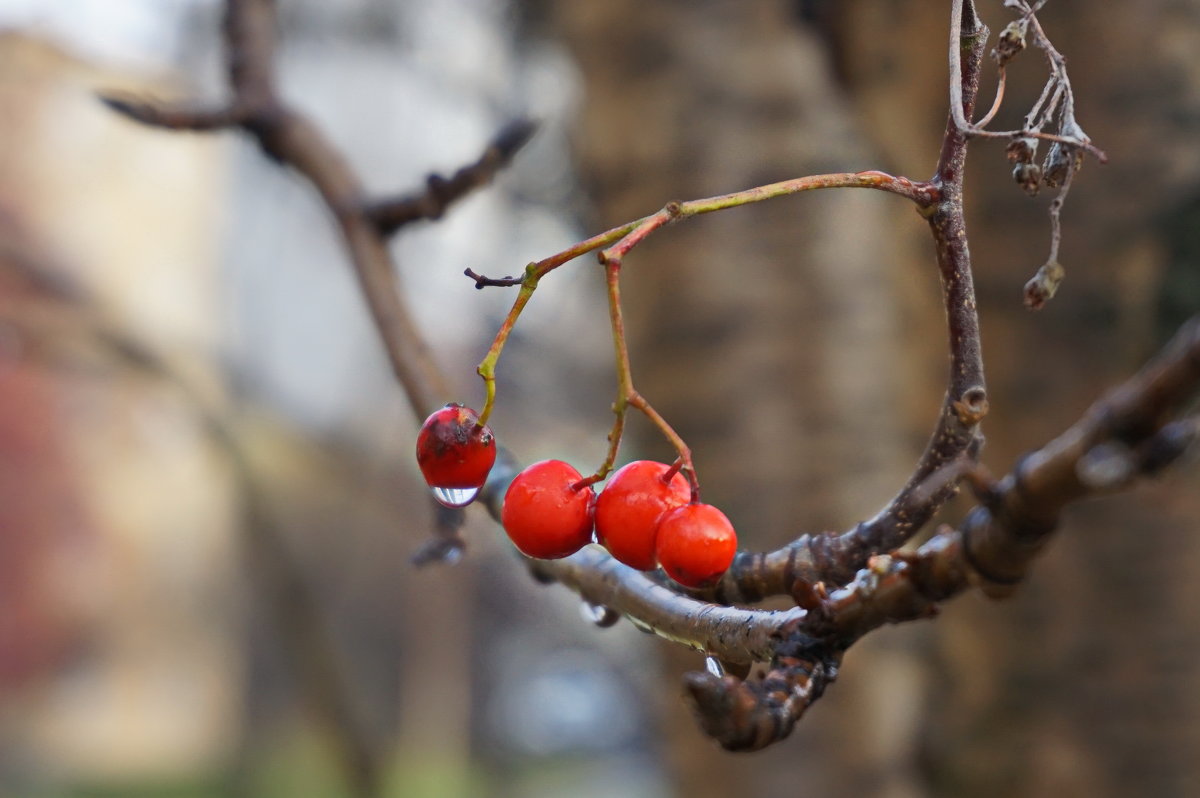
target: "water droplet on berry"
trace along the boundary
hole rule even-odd
[[[479,492],[479,488],[455,488],[433,487],[432,492],[435,499],[444,506],[452,508],[464,507],[474,501]]]
[[[724,667],[717,657],[708,654],[705,659],[705,668],[709,673],[718,678],[724,677],[726,672]]]
[[[580,612],[585,621],[591,623],[600,628],[607,628],[613,626],[620,618],[620,614],[607,606],[594,604],[585,600],[580,603]]]

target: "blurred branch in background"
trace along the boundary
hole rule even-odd
[[[70,283],[63,270],[44,267],[41,254],[18,245],[11,230],[0,245],[0,264],[17,283],[16,300],[0,304],[0,321],[12,326],[47,365],[66,358],[81,346],[100,350],[118,368],[130,369],[178,391],[228,465],[236,488],[240,510],[239,527],[247,549],[247,576],[251,588],[265,597],[297,671],[316,712],[329,726],[354,795],[377,795],[381,782],[380,743],[367,729],[361,716],[362,699],[357,696],[314,593],[268,503],[259,473],[268,470],[247,447],[257,440],[228,407],[222,406],[190,383],[166,358],[107,319],[81,288]],[[298,443],[305,440],[294,432],[288,436]],[[304,455],[308,460],[318,460],[314,450]],[[250,416],[262,418],[263,412],[250,411]],[[346,473],[343,468],[328,472],[332,475]],[[382,497],[374,498],[380,506],[386,503]]]

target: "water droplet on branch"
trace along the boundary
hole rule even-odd
[[[632,625],[641,632],[649,634],[654,634],[654,630],[652,626],[644,621],[633,616],[629,616],[629,619]]]
[[[708,672],[717,678],[721,678],[725,676],[726,672],[724,667],[718,658],[712,655],[707,655],[705,659],[705,667]]]
[[[601,628],[607,628],[612,626],[620,620],[620,614],[611,608],[603,605],[594,604],[584,599],[580,605],[580,613],[584,620]]]

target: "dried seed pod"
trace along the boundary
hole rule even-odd
[[[1037,152],[1038,142],[1037,138],[1017,136],[1006,147],[1006,155],[1010,163],[1031,164]]]
[[[998,65],[1004,66],[1014,57],[1026,47],[1027,43],[1026,37],[1029,25],[1029,19],[1024,17],[1012,21],[1003,29],[999,37],[998,43],[992,54]]]
[[[1065,268],[1054,259],[1044,264],[1030,280],[1024,285],[1024,303],[1029,310],[1039,310],[1053,297],[1065,276]]]
[[[1041,167],[1036,164],[1030,163],[1018,163],[1013,170],[1013,175],[1014,179],[1029,196],[1036,196],[1039,190],[1039,186],[1042,178],[1042,172]]]
[[[1047,187],[1054,188],[1064,183],[1073,171],[1077,170],[1082,164],[1082,151],[1073,145],[1062,142],[1055,142],[1048,152],[1042,167],[1043,181]]]

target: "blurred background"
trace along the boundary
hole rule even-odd
[[[328,218],[309,187],[238,134],[195,135],[144,130],[105,111],[96,90],[218,101],[225,94],[216,0],[0,0],[0,718],[0,796],[765,796],[1188,796],[1200,791],[1200,495],[1196,459],[1132,493],[1078,507],[1018,595],[1000,604],[971,595],[949,604],[938,621],[881,630],[849,652],[839,681],[785,742],[759,755],[725,755],[698,732],[682,700],[678,676],[702,660],[620,624],[597,630],[565,589],[535,585],[481,510],[470,513],[467,555],[453,566],[410,567],[433,522],[411,454],[416,424],[388,370]],[[463,402],[480,402],[474,371],[513,295],[474,289],[463,268],[499,276],[663,204],[816,172],[878,168],[920,179],[932,173],[945,116],[947,3],[813,0],[552,2],[548,0],[280,0],[279,78],[284,95],[326,129],[375,193],[407,192],[476,158],[493,133],[520,115],[540,120],[539,133],[494,185],[393,243],[406,296]],[[904,479],[937,415],[944,384],[943,317],[927,228],[905,204],[873,191],[806,195],[697,219],[655,236],[628,261],[625,287],[637,385],[693,445],[708,500],[727,510],[747,548],[773,548],[805,531],[845,528],[874,513]],[[1048,197],[1027,198],[1010,179],[1001,144],[975,143],[966,183],[991,395],[985,462],[997,472],[1068,426],[1103,389],[1133,372],[1200,303],[1200,0],[1103,5],[1054,0],[1040,18],[1070,65],[1080,122],[1111,160],[1085,165],[1064,211],[1064,288],[1041,314],[1024,311],[1020,290],[1049,252]],[[587,471],[602,459],[614,388],[601,273],[587,257],[545,280],[501,360],[496,433],[523,461],[562,456]],[[1045,80],[1039,53],[1017,59],[998,126],[1016,127]],[[622,457],[668,456],[663,444],[635,423]],[[979,9],[995,32],[1010,18],[997,0]]]

